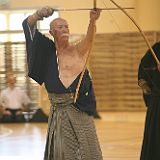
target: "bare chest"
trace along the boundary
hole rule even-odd
[[[78,54],[75,49],[71,50],[69,51],[71,52],[63,52],[63,54],[59,54],[58,57],[58,63],[59,77],[62,83],[66,88],[70,86],[76,78],[81,72],[83,69],[85,61],[83,57]]]
[[[60,75],[62,74],[60,73],[71,75],[79,74],[82,70],[84,65],[84,61],[81,57],[77,56],[64,56],[62,57],[63,56],[59,57],[58,62]]]

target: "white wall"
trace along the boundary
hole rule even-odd
[[[137,20],[142,27],[143,27],[143,30],[155,30],[160,31],[160,0],[137,0],[137,12],[138,18]]]
[[[143,30],[160,30],[160,25],[159,16],[160,12],[158,7],[160,6],[160,0],[114,0],[120,5],[126,7],[135,7],[135,9],[133,10],[127,10],[127,11],[140,25]],[[129,19],[120,11],[102,11],[101,17],[100,18],[97,23],[97,32],[99,33],[118,32],[137,31],[136,27],[135,27]],[[92,7],[93,5],[93,1],[91,0],[10,0],[10,9],[18,9],[22,8],[23,9],[40,8],[40,7],[48,5],[53,7],[57,6],[63,8],[85,8]],[[89,11],[76,11],[74,12],[61,12],[61,16],[67,19],[69,23],[71,32],[74,33],[85,33],[87,28],[89,17]],[[97,0],[97,6],[100,7],[105,7],[103,1],[104,1],[108,8],[109,7],[114,7],[109,0]]]

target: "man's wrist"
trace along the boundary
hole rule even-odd
[[[36,12],[32,15],[33,17],[36,21],[41,20],[43,20],[43,17],[38,14],[38,12]]]
[[[96,25],[94,24],[96,24],[96,20],[92,18],[91,20],[90,18],[90,24]]]

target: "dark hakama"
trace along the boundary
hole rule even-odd
[[[48,135],[45,153],[45,157],[44,160],[102,160],[102,155],[97,137],[95,127],[93,120],[93,117],[90,116],[84,112],[82,112],[74,107],[73,104],[73,94],[67,94],[69,93],[65,94],[49,94],[49,98],[52,104],[49,119],[49,124]]]
[[[142,59],[139,68],[138,79],[140,80],[144,80],[148,85],[151,89],[151,91],[150,93],[146,95],[144,93],[144,99],[146,103],[147,109],[145,125],[144,135],[142,148],[140,160],[160,160],[160,73],[157,69],[157,65],[156,65],[155,61],[149,51],[148,51]],[[160,60],[160,43],[156,43],[153,47],[153,49],[155,52],[159,60]]]

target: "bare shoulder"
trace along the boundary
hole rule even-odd
[[[79,55],[79,56],[84,57],[86,54],[88,50],[88,48],[85,44],[85,40],[83,38],[81,41],[76,44],[75,43],[75,48],[77,52]]]

